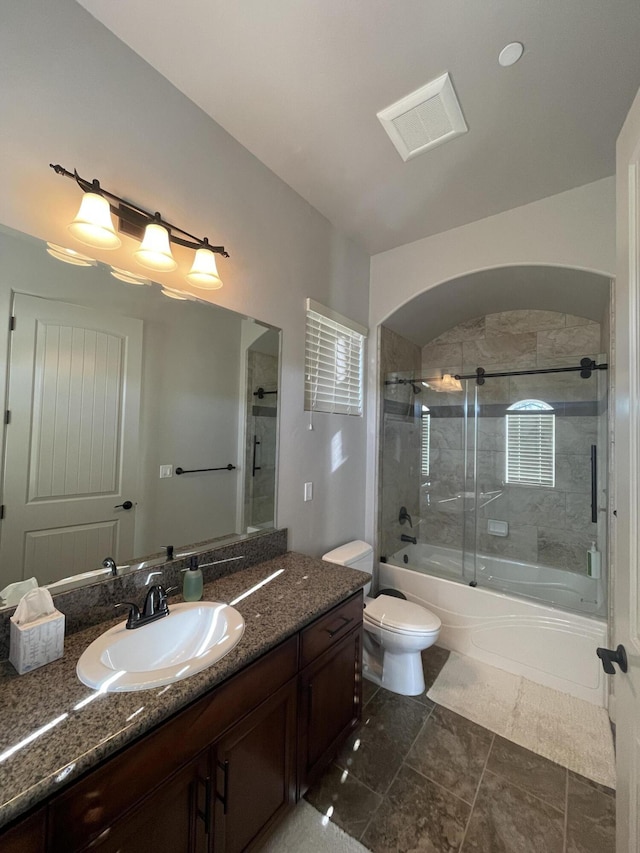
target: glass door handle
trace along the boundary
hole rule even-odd
[[[597,447],[594,443],[591,447],[591,519],[592,523],[597,523],[598,517],[598,505],[597,466]]]

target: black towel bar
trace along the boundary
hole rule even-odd
[[[175,471],[176,475],[180,475],[190,473],[196,473],[213,471],[217,471],[228,470],[228,471],[235,470],[237,466],[235,466],[230,463],[228,465],[221,467],[210,468],[196,469],[184,469],[180,467],[176,468]]]

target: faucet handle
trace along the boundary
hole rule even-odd
[[[125,627],[129,629],[135,627],[140,620],[141,614],[138,605],[132,602],[121,602],[114,605],[115,608],[128,607],[129,609],[129,613]]]

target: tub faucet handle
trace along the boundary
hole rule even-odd
[[[402,526],[408,520],[410,527],[412,527],[412,519],[405,506],[402,506],[400,509],[398,521]]]

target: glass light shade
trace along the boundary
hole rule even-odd
[[[162,295],[166,296],[169,298],[174,299],[180,301],[196,301],[194,297],[184,292],[173,289],[163,285],[161,291]]]
[[[463,391],[461,381],[457,379],[450,374],[445,373],[442,378],[439,390],[443,391],[456,392]]]
[[[196,252],[192,267],[186,278],[189,283],[197,288],[211,290],[215,290],[221,288],[223,284],[218,274],[216,263],[215,253],[206,248],[199,248]]]
[[[59,260],[69,264],[86,267],[91,266],[97,266],[97,261],[74,250],[63,247],[53,243],[47,242],[47,253]]]
[[[142,242],[138,250],[134,253],[137,261],[146,268],[161,271],[171,271],[176,269],[177,263],[171,253],[168,230],[161,224],[153,222],[146,226]]]
[[[110,274],[115,278],[126,283],[137,285],[151,285],[151,281],[147,278],[113,266],[111,265]]]
[[[115,230],[108,200],[104,197],[96,193],[86,192],[83,197],[79,210],[75,218],[68,227],[72,235],[82,243],[98,248],[107,249],[117,249],[122,243]]]

